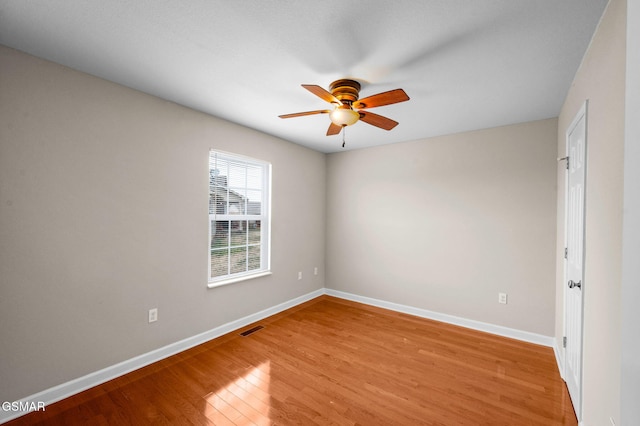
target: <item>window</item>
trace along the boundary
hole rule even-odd
[[[269,273],[270,174],[271,164],[262,161],[227,153],[211,150],[209,157],[209,227],[210,242],[209,287],[214,287]]]

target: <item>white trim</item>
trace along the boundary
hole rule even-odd
[[[557,338],[554,338],[554,341],[553,348],[556,361],[561,378],[564,380],[565,377],[564,372],[564,352],[558,344],[558,342]]]
[[[209,281],[207,285],[208,288],[214,288],[234,283],[261,277],[270,275],[273,273],[270,271],[261,271],[263,272],[245,274],[245,275],[238,276],[224,280],[216,281]]]
[[[270,240],[271,214],[272,166],[270,162],[238,154],[229,153],[211,148],[209,152],[209,183],[211,178],[212,165],[217,167],[219,158],[222,166],[225,161],[228,168],[233,161],[248,166],[259,166],[262,177],[262,181],[260,187],[249,187],[247,181],[247,176],[245,174],[244,185],[235,185],[234,189],[255,190],[261,192],[261,214],[249,214],[247,204],[243,214],[231,214],[225,209],[225,214],[218,214],[217,207],[211,213],[211,199],[209,195],[209,205],[208,258],[208,288],[212,288],[230,284],[248,279],[265,275],[264,273],[270,273],[270,262],[271,244]],[[228,222],[231,227],[231,221],[257,221],[261,222],[260,231],[260,243],[251,244],[247,240],[236,247],[260,246],[260,267],[256,269],[239,273],[232,273],[230,262],[227,266],[228,273],[218,277],[212,277],[211,264],[212,246],[212,234],[211,223],[219,220]],[[231,183],[228,176],[222,175],[227,177],[227,189],[231,190]],[[229,235],[228,245],[232,243]],[[228,256],[229,263],[232,256]],[[208,191],[211,192],[211,186]],[[214,161],[213,165],[212,156]]]
[[[468,319],[414,307],[362,296],[331,289],[325,289],[325,294],[348,300],[362,303],[395,311],[460,326],[475,330],[489,333],[522,341],[541,345],[549,347],[553,347],[555,338],[551,337],[501,326]]]
[[[48,405],[143,367],[236,330],[320,296],[324,294],[324,288],[312,292],[220,326],[202,333],[168,345],[103,369],[37,393],[22,399],[16,402],[43,402]],[[28,412],[3,411],[0,405],[0,424],[21,416]]]

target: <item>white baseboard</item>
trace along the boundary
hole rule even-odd
[[[550,347],[554,347],[555,343],[555,338],[539,334],[519,330],[473,320],[414,307],[353,294],[331,289],[325,289],[325,294],[348,300],[362,303],[395,311],[464,327],[518,340]]]
[[[560,375],[563,380],[565,379],[564,370],[564,351],[558,346],[558,342],[557,339],[554,339],[554,343],[553,348],[558,368]]]
[[[39,407],[38,403],[48,405],[143,367],[241,328],[320,296],[324,294],[324,288],[315,291],[223,325],[202,333],[171,344],[73,380],[45,390],[17,401],[19,407]],[[4,423],[28,413],[30,411],[5,411],[0,405],[0,424]]]
[[[148,365],[251,324],[315,298],[324,294],[361,303],[443,322],[553,348],[556,355],[556,359],[560,368],[560,354],[554,338],[542,335],[426,310],[335,290],[323,288],[272,307],[231,322],[202,333],[168,345],[125,361],[48,389],[17,401],[21,406],[38,406],[38,402],[48,405]],[[21,416],[29,411],[4,411],[0,406],[0,424]]]

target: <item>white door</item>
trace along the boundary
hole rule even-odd
[[[585,102],[572,123],[567,130],[567,161],[566,232],[565,303],[565,331],[566,341],[564,375],[574,408],[579,421],[581,421],[582,403],[582,349],[583,333],[584,255],[585,201],[586,137],[587,103]]]

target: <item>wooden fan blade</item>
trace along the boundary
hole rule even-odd
[[[302,88],[303,87],[309,91],[327,102],[332,103],[342,104],[339,99],[329,92],[321,87],[316,85],[312,85],[302,84]]]
[[[361,109],[377,107],[406,101],[410,99],[406,93],[401,89],[396,89],[390,91],[384,92],[364,98],[354,102],[352,106],[357,109]]]
[[[337,125],[332,122],[331,123],[326,134],[328,136],[339,134],[342,129],[342,126]]]
[[[283,118],[290,118],[302,116],[312,115],[317,114],[329,113],[332,111],[328,110],[314,110],[316,111],[311,111],[295,113],[281,115],[278,117]]]
[[[360,120],[365,122],[371,125],[381,128],[385,130],[391,130],[400,123],[393,120],[383,116],[366,111],[359,111],[360,116]]]

